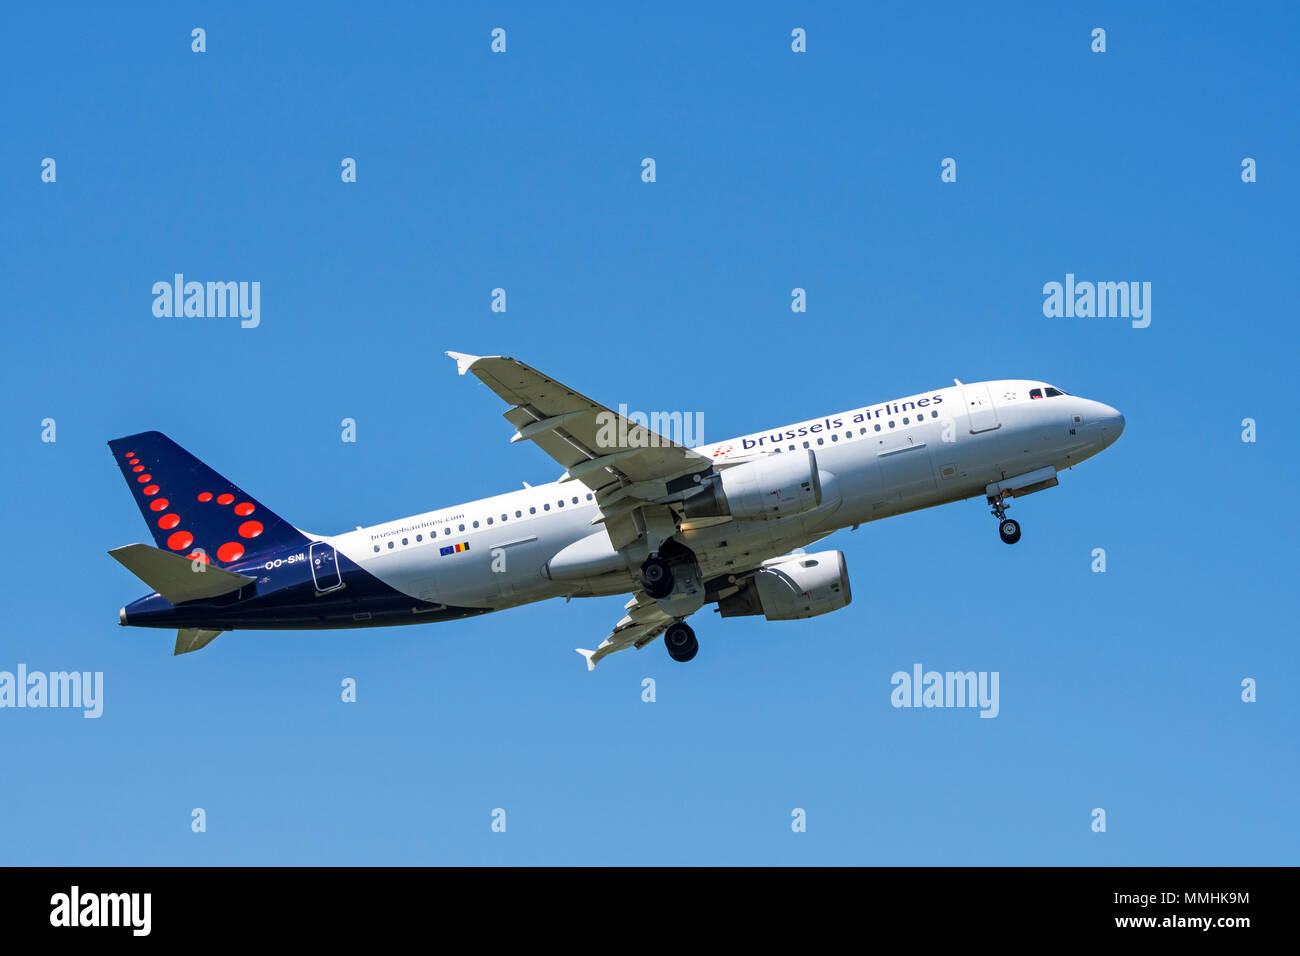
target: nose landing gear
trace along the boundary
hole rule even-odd
[[[999,534],[1003,542],[1009,544],[1016,544],[1021,539],[1021,529],[1018,521],[1006,517],[1006,509],[1010,503],[1006,497],[998,496],[989,496],[987,500],[991,507],[991,512],[999,521]]]

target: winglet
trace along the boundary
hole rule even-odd
[[[587,665],[587,669],[589,672],[594,670],[596,663],[593,659],[596,653],[596,651],[580,648],[576,648],[576,652],[580,654],[585,658]]]
[[[446,351],[445,354],[453,359],[457,362],[458,374],[463,376],[475,362],[482,357],[464,353],[460,353],[452,351]]]

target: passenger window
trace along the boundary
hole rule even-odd
[[[817,438],[817,443],[819,446],[824,445],[824,439],[822,438]]]
[[[505,523],[508,519],[508,514],[504,513],[503,513],[500,520]]]
[[[894,428],[896,424],[895,421],[891,420],[888,423],[888,424],[890,428]]]
[[[379,545],[375,545],[374,548],[374,552],[377,553],[381,550]]]
[[[832,434],[831,438],[833,442],[838,442],[839,438],[838,439],[838,434]]]
[[[422,541],[422,535],[418,534],[417,534],[416,539],[417,543]]]
[[[492,525],[494,523],[494,519],[490,516],[486,519],[486,521],[488,525]]]
[[[565,503],[563,499],[561,499],[557,502],[557,506],[561,508],[564,507]]]
[[[904,417],[902,421],[903,421],[904,426],[905,425],[909,424],[909,419],[908,417]]]
[[[473,524],[474,529],[479,527],[479,521],[475,520]]]
[[[459,525],[459,529],[460,533],[465,531],[465,527],[464,523]]]
[[[575,505],[579,504],[579,497],[575,496],[571,498],[571,503]]]
[[[393,549],[394,547],[394,543],[391,539],[387,544],[388,549]]]
[[[808,448],[810,447],[810,443],[806,441],[804,442],[803,443],[803,448],[807,449]]]
[[[881,426],[878,422],[874,426],[874,431],[878,432],[881,431]]]
[[[932,410],[930,414],[932,418],[938,418],[938,412]]]
[[[449,526],[444,528],[444,535],[449,535],[450,533],[450,528]]]
[[[529,508],[529,513],[532,514],[536,515],[536,507],[534,506]]]
[[[586,500],[591,501],[594,497],[592,493],[588,493],[586,496]]]
[[[522,516],[522,511],[517,509],[516,514],[516,518],[521,518]]]
[[[545,511],[549,511],[550,509],[550,505],[549,503],[545,503],[543,507],[544,512]]]

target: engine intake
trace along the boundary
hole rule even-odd
[[[729,516],[739,519],[774,519],[802,513],[814,509],[822,503],[822,489],[814,452],[809,448],[805,457],[797,453],[768,455],[760,459],[724,469],[713,476],[707,488],[683,502],[685,518],[696,518]]]
[[[789,555],[767,563],[748,579],[740,591],[718,602],[719,613],[724,617],[763,614],[767,620],[793,620],[816,616],[843,608],[851,602],[851,592],[845,557],[839,550]]]

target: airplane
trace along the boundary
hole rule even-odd
[[[372,627],[460,619],[548,599],[630,594],[622,619],[595,649],[578,648],[590,671],[611,652],[646,646],[662,634],[670,658],[683,663],[697,656],[698,640],[686,618],[708,604],[723,617],[761,615],[768,620],[806,619],[846,607],[852,598],[844,553],[804,550],[839,530],[911,511],[983,496],[1006,544],[1020,541],[1020,524],[1005,513],[1014,499],[1058,485],[1058,474],[1113,445],[1126,425],[1117,409],[1034,380],[1003,380],[953,385],[693,448],[609,409],[514,358],[448,352],[461,375],[472,374],[507,403],[513,442],[530,441],[565,469],[557,480],[332,536],[303,532],[156,430],[107,442],[157,545],[134,543],[107,552],[154,591],[119,610],[120,625],[178,629],[174,655],[197,651],[226,630]]]

